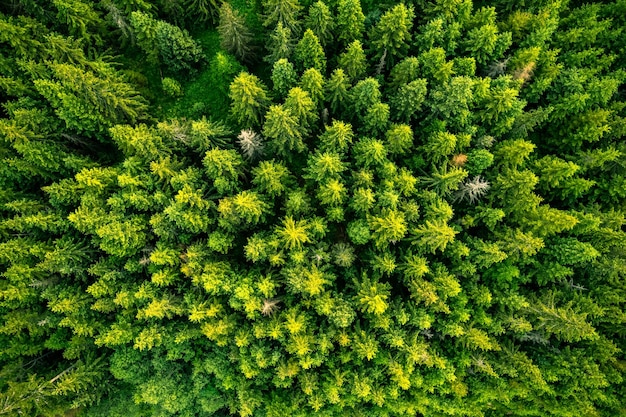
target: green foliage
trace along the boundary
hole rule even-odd
[[[229,3],[225,2],[220,6],[219,19],[219,25],[217,29],[220,35],[220,42],[223,49],[232,54],[242,61],[250,61],[253,57],[253,48],[251,44],[252,40],[252,34],[246,25],[245,18],[240,14],[238,10],[233,10]]]
[[[162,88],[164,93],[168,96],[174,98],[181,96],[183,94],[181,85],[175,80],[168,77],[162,78]]]
[[[399,56],[405,56],[411,39],[411,31],[415,15],[412,7],[407,8],[402,2],[382,15],[374,30],[372,44],[380,56],[386,53],[393,59]]]
[[[345,52],[340,55],[338,59],[339,67],[343,69],[346,74],[354,81],[357,81],[365,75],[366,67],[366,57],[363,49],[362,44],[358,39],[349,44]]]
[[[362,11],[361,5],[359,0],[338,0],[337,30],[338,32],[337,39],[345,44],[348,44],[356,40],[361,40],[364,29],[364,25],[365,17]]]
[[[272,73],[273,90],[281,97],[286,96],[287,92],[293,88],[297,81],[297,75],[292,63],[283,58],[275,62],[273,66]]]
[[[275,25],[282,25],[282,27],[289,30],[293,34],[298,34],[300,23],[298,19],[302,7],[297,0],[289,0],[285,1],[279,0],[263,0],[263,8],[265,16],[264,25],[272,27]]]
[[[319,40],[322,46],[332,43],[334,37],[333,32],[335,28],[335,23],[331,12],[328,6],[323,1],[317,1],[310,6],[308,13],[308,15],[305,20],[305,27],[312,30],[313,32]]]
[[[189,71],[201,61],[204,57],[200,47],[185,30],[160,20],[156,20],[141,11],[133,11],[130,17],[130,24],[133,32],[138,44],[152,62],[160,64],[163,68],[173,72]]]
[[[19,1],[0,6],[0,414],[10,416],[373,416],[624,416],[624,285],[626,109],[623,99],[626,5],[623,0],[590,3],[447,0],[377,3],[354,0],[249,2],[109,0],[92,4],[83,0]],[[265,59],[257,59],[254,44],[267,46]]]
[[[304,34],[301,40],[299,41],[294,50],[294,60],[301,70],[313,68],[324,74],[326,67],[326,58],[322,47],[318,38],[311,29],[307,29]]]
[[[261,124],[262,117],[267,107],[269,101],[267,89],[259,78],[246,72],[241,72],[233,81],[230,86],[231,113],[237,122],[246,127],[253,127]]]

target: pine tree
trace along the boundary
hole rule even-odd
[[[280,24],[283,28],[288,29],[292,34],[300,34],[299,25],[300,27],[299,16],[302,7],[297,0],[289,0],[285,1],[279,0],[264,0],[263,5],[265,19],[263,25],[271,27]]]
[[[273,150],[281,155],[286,156],[292,151],[299,152],[305,151],[306,147],[303,141],[302,130],[299,125],[297,117],[291,113],[288,109],[283,106],[271,105],[265,117],[266,119],[263,128],[263,135],[270,140],[269,144]]]
[[[286,59],[290,58],[293,47],[292,42],[292,31],[288,28],[283,26],[282,22],[278,22],[273,32],[269,35],[267,47],[269,54],[263,59],[267,62],[273,65],[277,61],[281,59]]]
[[[342,69],[335,69],[331,75],[326,85],[325,93],[326,99],[330,105],[331,110],[335,113],[345,109],[348,104],[350,84],[348,77]]]
[[[337,27],[338,31],[337,39],[346,45],[356,40],[361,40],[364,29],[364,25],[365,17],[362,12],[361,5],[359,0],[339,0],[338,5]]]
[[[295,86],[297,79],[297,75],[292,63],[291,63],[285,59],[280,59],[273,64],[272,74],[273,90],[281,97],[285,97],[288,91]]]
[[[366,63],[366,57],[361,43],[358,39],[349,44],[345,52],[340,55],[338,59],[339,67],[343,69],[348,76],[355,82],[362,78],[365,74],[367,68]]]
[[[411,38],[411,31],[415,15],[412,7],[408,8],[402,3],[395,6],[381,17],[374,30],[372,43],[377,52],[379,57],[386,53],[393,59],[397,57],[406,55]]]
[[[326,66],[326,58],[322,47],[318,39],[311,29],[307,29],[302,38],[295,47],[294,54],[294,59],[296,63],[302,71],[309,68],[313,68],[325,74]]]
[[[312,30],[319,40],[322,46],[326,46],[332,43],[335,24],[331,11],[325,3],[321,1],[318,1],[310,5],[308,15],[305,20],[305,27]]]
[[[220,8],[219,17],[219,23],[218,30],[220,37],[220,41],[221,47],[242,61],[250,61],[253,57],[253,47],[251,46],[252,34],[246,26],[245,18],[240,14],[238,10],[233,10],[229,3],[224,2]]]
[[[231,113],[238,123],[247,127],[259,126],[262,120],[262,116],[269,102],[267,90],[258,77],[242,71],[233,81],[230,86]]]

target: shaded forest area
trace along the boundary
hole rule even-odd
[[[561,0],[414,0],[405,2],[360,0],[5,0],[0,7],[0,416],[165,417],[242,416],[263,417],[626,416],[626,86],[626,0],[588,2]]]

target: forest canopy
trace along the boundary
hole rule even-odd
[[[0,416],[165,417],[239,416],[244,417],[381,417],[626,416],[626,0],[585,2],[574,0],[259,0],[6,0],[0,6]]]

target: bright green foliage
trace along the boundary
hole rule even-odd
[[[338,0],[337,30],[338,32],[337,39],[347,45],[353,41],[361,39],[364,28],[365,17],[362,11],[361,5],[359,0]]]
[[[310,6],[308,13],[308,15],[305,20],[305,27],[312,30],[323,46],[329,45],[332,41],[334,37],[333,32],[335,28],[335,22],[328,6],[323,1],[317,1]]]
[[[391,154],[397,154],[401,155],[407,152],[412,147],[413,143],[413,133],[411,127],[403,124],[393,125],[390,130],[386,131],[386,136],[387,146]]]
[[[324,151],[332,151],[340,153],[346,152],[354,139],[354,134],[352,130],[352,126],[349,124],[341,121],[333,120],[333,122],[330,126],[326,126],[325,131],[319,138],[320,140],[320,149]]]
[[[318,38],[311,29],[307,29],[304,34],[301,40],[299,41],[294,50],[294,60],[301,70],[312,68],[316,69],[322,73],[324,73],[326,68],[326,58],[322,47]]]
[[[284,156],[288,155],[290,151],[300,152],[304,151],[306,147],[303,141],[302,134],[299,124],[298,118],[288,109],[283,106],[275,106],[270,106],[266,116],[266,120],[263,129],[263,134],[270,142],[270,146],[278,153]]]
[[[287,181],[289,174],[288,169],[282,164],[272,161],[262,161],[252,172],[254,176],[252,181],[259,189],[261,191],[273,197],[283,194],[287,188]]]
[[[323,75],[316,68],[310,68],[305,70],[302,76],[300,81],[299,86],[310,95],[312,99],[319,107],[324,97],[324,91],[325,81]]]
[[[339,67],[343,69],[346,74],[350,77],[352,81],[357,81],[365,75],[366,67],[366,57],[363,49],[362,44],[359,40],[355,40],[348,45],[345,52],[340,55],[338,59]]]
[[[309,128],[316,122],[318,117],[315,111],[316,107],[314,102],[308,93],[299,87],[295,87],[290,90],[283,106],[299,121],[300,129],[304,132],[308,132]]]
[[[407,225],[404,217],[401,212],[391,210],[385,212],[379,217],[375,217],[373,216],[368,219],[369,226],[372,232],[372,237],[374,240],[377,247],[384,247],[390,244],[398,241],[404,237],[407,232]]]
[[[143,416],[469,416],[622,416],[624,410],[624,297],[626,169],[624,85],[626,6],[623,0],[601,2],[429,0],[410,3],[309,2],[281,1],[219,3],[213,0],[16,1],[0,5],[0,376],[0,414],[10,416],[138,417]],[[237,60],[249,57],[249,45],[266,45],[268,57],[248,61],[247,73]],[[238,57],[221,50],[216,23],[221,4],[223,45]]]
[[[67,64],[49,63],[49,75],[43,72],[48,77],[34,80],[34,86],[41,95],[47,99],[57,115],[69,129],[79,133],[96,133],[116,123],[131,122],[144,118],[147,108],[145,100],[110,67],[103,64],[94,64],[95,71],[82,70],[81,68]]]
[[[402,3],[393,7],[382,16],[374,29],[372,43],[373,47],[378,51],[378,55],[382,56],[386,52],[392,59],[401,56],[405,56],[411,39],[411,31],[415,15],[412,7],[408,8]]]
[[[438,250],[444,251],[449,243],[453,241],[457,232],[448,225],[442,222],[435,222],[425,221],[427,222],[410,232],[414,235],[412,244],[418,245],[418,250],[425,250],[433,253]]]
[[[296,221],[291,217],[287,217],[282,221],[282,226],[275,231],[287,249],[300,248],[305,243],[310,242],[310,238],[308,233],[310,226],[303,220]]]
[[[233,81],[230,86],[231,113],[238,123],[248,127],[257,126],[261,123],[261,119],[269,101],[267,90],[259,78],[246,72],[241,72]]]
[[[365,167],[374,166],[380,166],[387,161],[387,150],[383,142],[379,140],[370,138],[365,138],[356,143],[353,149],[356,161],[360,165]]]

